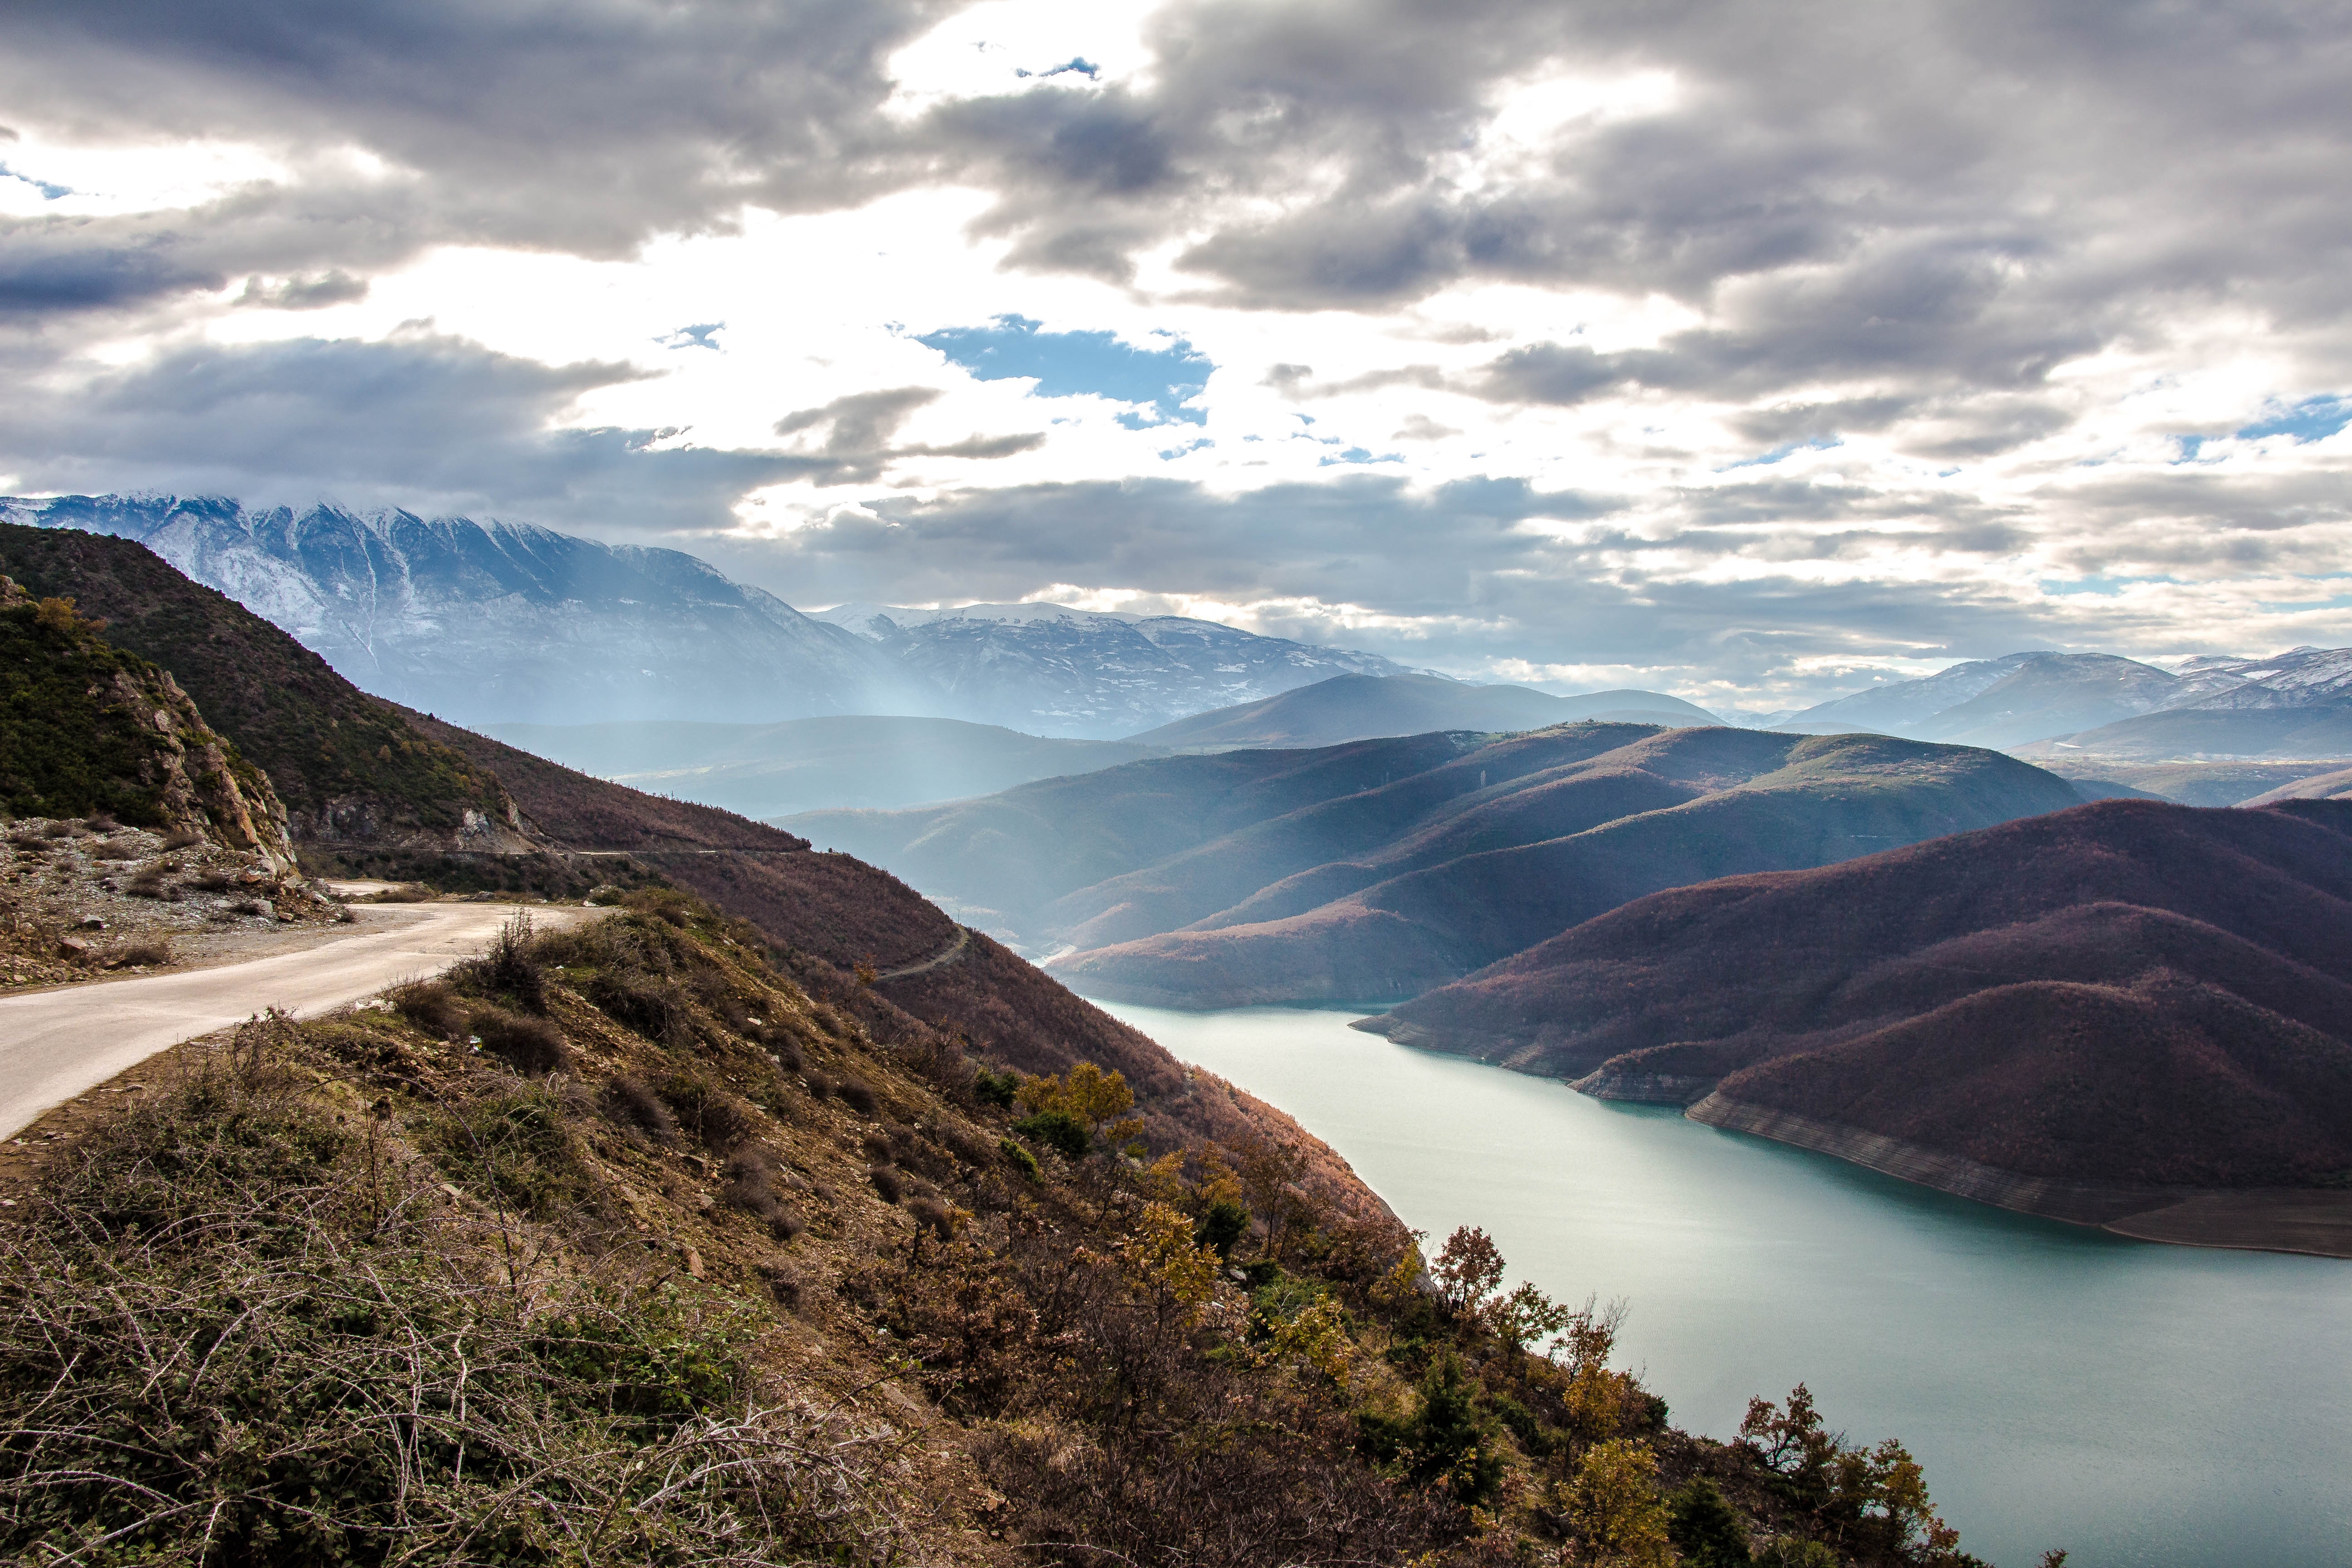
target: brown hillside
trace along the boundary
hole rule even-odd
[[[0,568],[37,595],[72,598],[84,615],[104,619],[110,643],[169,669],[213,725],[268,775],[286,808],[292,838],[325,868],[345,846],[520,850],[526,846],[496,781],[471,772],[461,758],[427,740],[391,706],[361,693],[316,654],[232,599],[193,582],[137,542],[83,532],[0,523]]]
[[[2352,1169],[2352,805],[2304,801],[2263,810],[2204,810],[2142,801],[2107,801],[1814,870],[1728,879],[1644,898],[1362,1026],[1401,1040],[1569,1078],[1612,1096],[1690,1101],[1712,1091],[1733,1102],[1880,1135],[2007,1172],[2057,1180],[2217,1186],[2300,1184]]]

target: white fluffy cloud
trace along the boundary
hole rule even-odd
[[[2350,641],[2351,207],[2339,194],[2352,121],[2352,28],[2333,5],[1411,5],[1376,0],[714,4],[156,5],[144,19],[34,2],[1,20],[0,488],[163,488],[499,512],[608,536],[660,534],[805,604],[1044,597],[1171,608],[1462,671],[1557,685],[1651,684],[1717,703],[1781,706],[1892,669],[2047,645],[2162,655]]]

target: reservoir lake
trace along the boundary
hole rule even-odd
[[[1337,1150],[1409,1225],[1429,1233],[1428,1251],[1463,1223],[1485,1227],[1521,1278],[1559,1298],[1627,1303],[1616,1363],[1639,1372],[1685,1429],[1729,1439],[1751,1394],[1780,1399],[1801,1380],[1814,1393],[1827,1425],[1862,1445],[1898,1436],[1923,1463],[1935,1502],[1969,1552],[2009,1568],[2031,1568],[2046,1547],[2067,1548],[2070,1568],[2332,1568],[2352,1563],[2352,1261],[2150,1244],[1984,1206],[1792,1147],[1689,1122],[1675,1109],[1599,1102],[1552,1080],[1401,1047],[1345,1026],[1362,1012],[1266,1007],[1199,1013],[1097,1002],[1173,1052],[1276,1105]]]

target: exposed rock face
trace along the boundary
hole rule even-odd
[[[79,816],[108,809],[157,826],[190,828],[229,848],[255,853],[281,871],[296,863],[285,810],[265,774],[237,755],[233,746],[212,730],[170,673],[106,644],[100,624],[80,618],[68,599],[36,600],[11,579],[0,575],[0,616],[6,617],[10,643],[20,650],[10,669],[9,759],[4,782],[12,809]]]

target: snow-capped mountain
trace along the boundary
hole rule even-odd
[[[1258,636],[1222,625],[1186,617],[1087,611],[1047,604],[978,605],[935,610],[852,604],[814,613],[814,617],[861,635],[951,697],[953,716],[1045,736],[1105,739],[1129,736],[1192,714],[1257,700],[1340,674],[1391,676],[1414,672],[1379,656]]]
[[[28,525],[71,528],[138,539],[187,575],[236,599],[300,640],[362,689],[465,724],[506,721],[558,723],[649,718],[761,722],[836,713],[937,714],[946,710],[941,694],[872,642],[803,616],[772,594],[732,581],[699,559],[676,551],[603,544],[527,525],[321,507],[253,510],[219,498],[71,497],[39,500],[0,498],[0,519]]]

